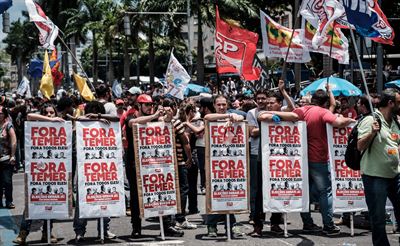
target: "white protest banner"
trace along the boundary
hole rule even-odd
[[[249,178],[248,142],[248,134],[246,122],[231,123],[233,124],[227,127],[227,122],[207,122],[205,134],[206,138],[206,181],[207,185],[206,196],[206,208],[207,214],[227,214],[245,212],[249,209]]]
[[[72,217],[72,192],[71,183],[72,177],[71,173],[72,151],[72,126],[71,122],[35,122],[27,121],[25,124],[25,182],[26,216],[29,219],[66,219]]]
[[[77,161],[79,200],[79,218],[89,218],[116,217],[125,215],[124,171],[122,155],[122,149],[121,130],[119,122],[113,122],[108,125],[102,122],[96,121],[90,121],[82,122],[76,121],[77,157]]]
[[[334,212],[349,212],[366,211],[367,207],[365,199],[363,184],[360,171],[358,170],[353,170],[348,167],[345,162],[345,153],[347,145],[348,136],[355,124],[351,124],[345,128],[339,128],[333,127],[329,124],[326,126],[329,151],[329,156],[331,167],[332,190],[333,198],[333,208]]]
[[[262,161],[263,183],[263,203],[264,211],[273,212],[309,212],[308,166],[307,131],[305,122],[300,121],[298,122],[282,122],[278,124],[268,122],[262,122],[261,127]]]
[[[145,218],[163,216],[176,214],[180,212],[180,201],[178,168],[177,163],[175,149],[175,134],[171,123],[157,122],[141,124],[133,126],[134,143],[136,160],[136,172],[138,185],[139,203],[141,217]]]

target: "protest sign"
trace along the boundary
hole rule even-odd
[[[333,127],[329,124],[326,125],[329,150],[329,155],[331,167],[332,190],[333,196],[333,208],[334,212],[353,212],[367,210],[367,206],[365,200],[364,190],[360,170],[353,170],[348,167],[345,162],[345,153],[347,145],[348,136],[355,124],[352,124],[344,128]]]
[[[308,168],[307,135],[306,122],[282,122],[278,124],[268,122],[262,122],[261,127],[262,161],[263,183],[263,207],[265,212],[308,212],[309,208]]]
[[[180,204],[179,185],[178,170],[175,149],[175,134],[171,123],[157,122],[134,125],[133,130],[136,161],[136,171],[138,187],[140,214],[144,218],[176,214],[180,212]]]
[[[77,160],[79,203],[79,218],[96,218],[117,216],[121,216],[125,215],[124,171],[123,170],[122,149],[121,130],[118,122],[113,122],[109,125],[102,122],[96,121],[79,122],[76,122],[77,150]]]
[[[205,134],[206,138],[206,181],[207,185],[206,196],[206,208],[207,214],[227,214],[244,212],[248,211],[249,197],[249,178],[248,142],[248,132],[246,122],[231,123],[228,127],[227,122],[207,122]]]
[[[72,141],[72,126],[71,122],[35,122],[27,121],[25,125],[25,182],[26,216],[29,219],[66,219],[72,216],[72,208],[71,204],[72,192],[71,184]]]

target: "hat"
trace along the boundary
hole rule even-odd
[[[124,101],[121,99],[117,99],[115,103],[116,105],[123,104],[124,104]]]
[[[142,95],[138,96],[137,101],[137,103],[153,103],[152,97],[146,94],[140,94]]]
[[[134,87],[131,87],[128,91],[129,93],[133,95],[137,95],[142,94],[142,90],[138,87],[132,86]]]

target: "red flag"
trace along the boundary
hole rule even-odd
[[[53,49],[50,59],[50,61],[57,61],[53,67],[52,67],[51,71],[53,79],[53,82],[55,86],[60,86],[63,78],[64,78],[64,74],[63,73],[59,71],[60,63],[61,62],[56,60],[58,60],[57,53],[57,48]]]
[[[216,28],[215,51],[217,71],[220,75],[222,73],[237,72],[246,80],[258,80],[260,76],[260,70],[253,67],[253,62],[256,51],[256,47],[258,39],[258,34],[229,24],[219,18],[219,14],[218,7],[216,7]]]

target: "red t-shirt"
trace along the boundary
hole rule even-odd
[[[357,114],[356,110],[352,107],[350,108],[349,108],[346,110],[342,112],[342,115],[347,118],[357,119],[355,118],[357,118]]]
[[[326,126],[326,122],[331,124],[336,120],[337,116],[335,115],[327,109],[317,106],[305,106],[300,108],[296,108],[293,112],[299,115],[299,120],[306,120],[307,128],[308,150],[308,158],[309,162],[327,162],[329,159],[328,152],[328,148]]]

